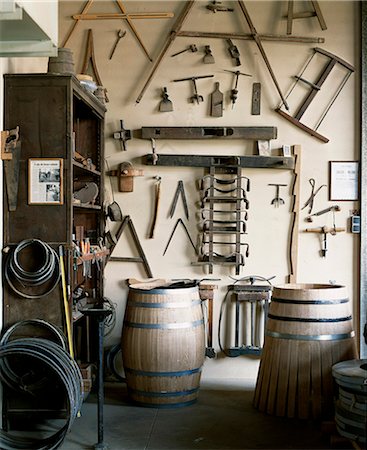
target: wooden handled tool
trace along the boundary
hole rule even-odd
[[[222,117],[223,115],[223,94],[219,89],[219,82],[215,82],[215,88],[210,97],[211,97],[211,104],[210,115],[213,117]]]

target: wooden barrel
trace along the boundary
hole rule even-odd
[[[355,358],[356,352],[350,304],[345,286],[322,284],[289,284],[274,288],[266,326],[266,334],[254,396],[254,406],[261,411],[280,416],[305,418],[333,417],[333,387],[332,366],[338,362]]]
[[[135,402],[143,406],[158,407],[176,407],[190,405],[197,400],[200,382],[201,369],[204,362],[205,354],[204,321],[198,287],[162,288],[147,290],[130,287],[122,332],[122,356],[129,396]]]
[[[68,48],[58,48],[58,55],[55,57],[49,57],[48,64],[48,73],[69,74],[75,74],[74,64],[73,59],[73,55],[72,51]]]
[[[344,437],[366,444],[367,403],[367,360],[350,360],[337,363],[332,368],[332,373],[338,388],[337,398],[335,408],[335,421],[338,432]]]

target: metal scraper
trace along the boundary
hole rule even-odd
[[[159,111],[162,112],[168,112],[173,111],[173,105],[171,100],[169,100],[168,96],[167,89],[168,88],[164,87],[162,93],[162,99],[159,106]]]
[[[215,88],[211,95],[211,108],[210,115],[213,117],[222,117],[223,115],[223,94],[219,89],[219,82],[215,82]]]

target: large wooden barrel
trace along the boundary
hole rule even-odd
[[[332,366],[338,362],[355,358],[356,354],[351,308],[345,286],[324,284],[288,284],[283,286],[274,288],[266,326],[266,334],[254,396],[254,406],[261,411],[280,416],[307,418],[331,417],[333,413],[333,389]]]
[[[162,288],[147,290],[130,287],[123,325],[122,338],[122,356],[129,396],[134,401],[144,406],[159,407],[178,407],[192,404],[197,400],[200,383],[201,371],[205,356],[204,321],[198,286],[180,288]]]
[[[359,360],[342,361],[332,366],[332,373],[338,387],[338,392],[336,397],[335,414],[335,421],[338,432],[345,437],[364,444],[366,443],[367,403],[367,360]]]

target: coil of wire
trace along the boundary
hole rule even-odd
[[[15,356],[20,357],[24,356],[33,358],[44,363],[48,369],[52,370],[58,378],[65,389],[68,415],[65,425],[63,426],[53,434],[44,438],[26,437],[11,434],[3,430],[0,431],[0,445],[2,450],[15,450],[19,449],[36,450],[52,450],[58,448],[63,442],[66,435],[70,429],[81,407],[83,399],[83,383],[81,374],[78,365],[61,346],[53,342],[45,339],[35,338],[25,338],[14,340],[0,346],[0,359]],[[2,382],[7,383],[3,376],[2,371],[0,371],[0,378]]]
[[[4,358],[0,360],[1,379],[6,380],[6,384],[14,389],[21,389],[28,392],[33,392],[44,387],[47,375],[41,366],[38,372],[28,366],[30,364],[22,364],[21,366],[26,371],[27,375],[22,371],[21,374],[13,367],[8,358]],[[61,330],[51,323],[41,319],[29,319],[17,322],[8,328],[3,334],[0,340],[0,346],[6,344],[13,339],[18,338],[13,335],[24,327],[32,327],[34,335],[35,338],[37,330],[46,332],[50,337],[52,342],[55,342],[67,352],[67,343],[65,335]]]
[[[58,283],[60,278],[60,269],[58,256],[55,250],[48,244],[38,239],[28,239],[22,241],[11,250],[6,259],[5,266],[5,279],[13,291],[21,297],[30,299],[41,298],[51,293]],[[42,256],[43,260],[34,270],[30,270],[24,267],[21,262],[21,256],[23,251],[31,251],[37,257]]]

